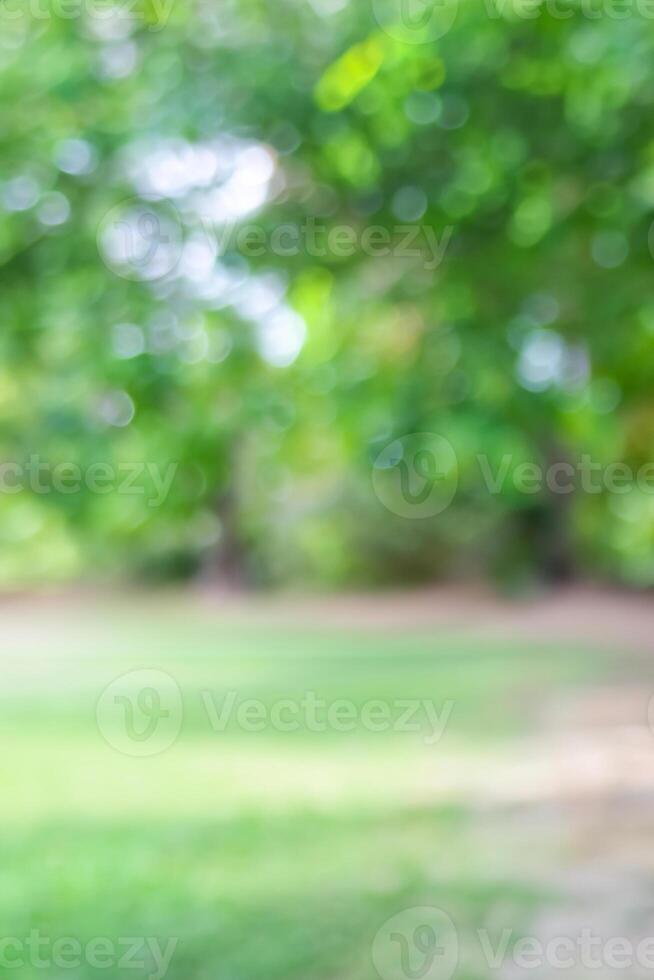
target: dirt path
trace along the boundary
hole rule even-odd
[[[589,585],[577,585],[518,599],[506,598],[484,587],[440,586],[418,590],[322,595],[301,593],[245,594],[206,587],[183,590],[108,592],[89,590],[0,597],[0,635],[13,634],[18,639],[39,634],[41,613],[64,626],[81,613],[120,606],[125,609],[165,608],[212,619],[235,619],[258,623],[273,623],[377,630],[438,629],[517,638],[545,644],[555,641],[578,641],[654,655],[654,594],[625,592]]]
[[[516,599],[505,598],[487,589],[453,586],[442,586],[414,591],[329,596],[283,595],[264,597],[247,597],[204,591],[197,594],[199,603],[208,609],[235,614],[241,611],[262,619],[289,619],[313,625],[320,623],[330,626],[382,629],[435,628],[481,632],[548,643],[553,640],[582,641],[654,654],[654,595],[630,593],[590,586],[575,586],[543,593],[530,598]]]

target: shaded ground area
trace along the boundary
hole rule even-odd
[[[654,741],[648,721],[654,612],[645,598],[580,589],[515,604],[483,594],[451,590],[381,597],[248,599],[211,593],[4,599],[1,612],[2,736],[0,843],[0,912],[7,935],[22,936],[35,927],[54,936],[161,936],[179,940],[167,974],[170,978],[377,977],[370,952],[379,926],[403,909],[428,905],[447,910],[459,930],[462,955],[459,976],[559,976],[551,964],[525,971],[508,956],[497,966],[479,960],[478,928],[546,939],[592,928],[608,938],[643,935],[654,900]],[[165,751],[140,759],[116,750],[99,730],[95,706],[108,683],[132,669],[165,671],[182,691],[184,715],[178,738]],[[271,711],[283,700],[298,704],[309,691],[326,704],[347,701],[357,713],[354,727],[313,729],[304,717],[292,732],[271,723]],[[372,730],[361,721],[366,704],[429,700],[445,723],[437,739],[424,717],[420,730]],[[253,731],[233,717],[217,729],[206,711],[206,698],[220,711],[227,697],[259,702],[267,721]],[[64,974],[86,979],[99,972],[84,964]],[[151,964],[126,975],[152,976]],[[23,976],[43,975],[27,963]]]

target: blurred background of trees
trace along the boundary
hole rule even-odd
[[[508,453],[516,460],[593,459],[639,466],[654,458],[654,267],[648,239],[654,201],[654,145],[650,127],[654,96],[654,23],[639,16],[589,19],[571,4],[569,17],[519,17],[502,5],[462,0],[452,27],[442,38],[407,44],[382,28],[365,0],[240,1],[138,6],[120,16],[36,17],[18,4],[6,9],[0,34],[0,261],[2,288],[0,455],[3,461],[127,461],[180,464],[170,492],[159,508],[136,494],[0,493],[0,580],[5,586],[115,575],[162,579],[206,575],[253,583],[378,584],[483,575],[510,582],[564,574],[596,574],[641,586],[654,582],[654,502],[636,486],[624,494],[522,495],[509,482],[498,495],[486,492],[475,456],[486,453],[495,471]],[[371,489],[371,470],[378,453],[394,439],[413,432],[439,432],[457,448],[460,488],[447,512],[415,522],[388,513]],[[253,221],[269,236],[279,226],[310,221],[326,228],[415,225],[454,229],[443,262],[432,270],[419,258],[365,255],[250,254],[233,230]],[[111,260],[110,218],[140,197],[157,211],[175,257],[165,274],[123,275]]]

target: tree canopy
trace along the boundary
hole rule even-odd
[[[0,11],[0,266],[2,270],[0,580],[6,584],[120,573],[165,577],[223,570],[256,582],[377,583],[479,573],[509,580],[579,569],[642,585],[654,581],[654,479],[647,469],[654,446],[654,299],[650,226],[654,201],[654,145],[649,124],[654,96],[654,23],[646,2],[453,0],[415,15],[389,0],[262,0],[124,3],[15,0]],[[445,510],[413,520],[375,490],[375,469],[389,464],[384,450],[418,434],[443,438],[456,454],[456,491]],[[564,463],[575,471],[570,493],[545,484],[525,490],[525,463],[547,468]]]

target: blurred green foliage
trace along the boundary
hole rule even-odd
[[[642,487],[623,493],[524,494],[509,483],[492,495],[482,481],[476,455],[485,453],[494,472],[508,453],[515,461],[576,460],[586,452],[600,463],[645,464],[654,449],[654,304],[649,232],[654,195],[654,148],[649,125],[654,95],[654,24],[634,5],[590,16],[588,5],[533,6],[528,17],[507,3],[461,0],[450,29],[435,39],[419,23],[406,38],[379,14],[379,4],[299,0],[141,4],[132,9],[80,4],[77,17],[24,0],[3,6],[0,36],[0,259],[3,307],[0,380],[1,459],[125,463],[179,464],[170,492],[160,507],[129,493],[0,493],[0,580],[6,584],[125,572],[162,577],[223,571],[255,581],[382,582],[489,573],[510,580],[582,569],[642,585],[654,581],[654,502]],[[459,461],[459,491],[445,514],[413,522],[387,512],[371,489],[375,457],[393,439],[412,432],[439,432],[454,445]],[[166,274],[130,270],[111,258],[111,234],[140,196],[159,222]],[[366,255],[361,235],[373,225],[396,237],[398,224],[451,232],[442,262],[428,269],[423,257]],[[253,222],[268,243],[280,226],[354,229],[354,254],[250,247],[235,231]]]

